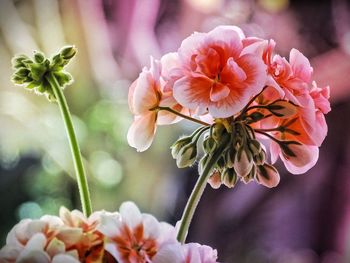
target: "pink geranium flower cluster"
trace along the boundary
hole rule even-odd
[[[88,219],[82,213],[76,210],[71,212],[64,208],[60,209],[60,216],[45,216],[37,220],[25,219],[18,223],[9,233],[5,245],[0,251],[0,263],[25,262],[38,262],[42,263],[49,262],[57,263],[96,262],[143,263],[149,262],[160,263],[212,263],[216,262],[217,256],[216,250],[196,243],[180,244],[176,239],[176,228],[164,222],[158,222],[156,218],[149,214],[142,214],[133,202],[126,202],[121,205],[119,212],[111,213],[103,211],[93,213]]]
[[[204,163],[219,148],[223,151],[209,181],[215,187],[223,183],[231,187],[239,180],[246,182],[254,180],[268,187],[276,186],[279,181],[279,173],[272,165],[280,157],[289,171],[295,174],[304,173],[316,164],[318,157],[318,149],[327,134],[327,126],[324,115],[330,111],[329,96],[329,87],[319,87],[312,79],[312,68],[307,58],[295,48],[291,50],[289,60],[274,53],[275,42],[246,36],[237,26],[220,26],[207,33],[194,33],[183,41],[177,52],[164,55],[159,61],[152,58],[150,69],[145,68],[130,88],[129,97],[129,106],[136,118],[128,131],[128,143],[139,151],[144,151],[150,146],[154,137],[157,125],[171,124],[184,118],[190,119],[203,124],[204,128],[187,138],[182,138],[173,145],[173,154],[180,168],[194,164],[197,154],[197,141],[201,134],[205,134],[203,147],[206,154],[200,162]],[[219,147],[225,137],[231,137],[226,141],[227,147]],[[266,158],[268,146],[270,154],[270,162]]]

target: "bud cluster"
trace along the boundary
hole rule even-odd
[[[35,51],[33,58],[31,58],[25,55],[18,55],[13,58],[12,64],[15,71],[12,77],[12,81],[16,84],[20,85],[24,85],[26,89],[33,90],[39,94],[45,94],[50,101],[55,99],[55,97],[50,84],[47,79],[48,74],[52,73],[56,79],[59,85],[63,88],[72,82],[73,78],[69,73],[63,70],[64,68],[74,56],[77,52],[75,46],[68,46],[61,49],[59,53],[55,55],[50,59],[46,58],[43,53]]]

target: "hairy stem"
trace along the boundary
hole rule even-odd
[[[228,140],[229,142],[230,137],[225,137],[224,141],[222,141],[220,146],[215,152],[212,156],[210,156],[206,163],[202,173],[199,177],[195,185],[186,205],[181,219],[180,224],[179,230],[177,236],[177,240],[182,243],[185,242],[189,227],[193,217],[195,211],[197,207],[201,197],[205,189],[208,180],[214,167],[221,156],[223,151],[227,146]]]
[[[57,100],[66,129],[70,145],[72,155],[75,169],[76,172],[80,198],[84,215],[88,216],[92,213],[92,209],[87,179],[85,173],[81,154],[75,133],[71,117],[68,106],[61,87],[59,85],[54,75],[51,72],[46,78],[50,84],[53,91]]]

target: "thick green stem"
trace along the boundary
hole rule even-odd
[[[206,163],[202,172],[199,177],[189,198],[185,208],[181,219],[180,224],[179,230],[177,236],[177,240],[182,243],[185,242],[189,227],[198,204],[207,184],[207,182],[215,165],[220,158],[224,149],[227,147],[227,139],[222,141],[220,146],[215,152],[212,156],[210,156]]]
[[[63,119],[65,124],[68,137],[73,158],[74,165],[77,177],[77,179],[80,196],[83,212],[85,216],[89,216],[92,212],[92,208],[91,203],[89,191],[88,184],[83,165],[82,158],[77,140],[68,106],[62,90],[57,81],[54,75],[51,72],[46,78],[50,84],[58,103],[61,113]]]

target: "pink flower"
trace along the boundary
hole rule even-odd
[[[144,151],[150,147],[156,132],[157,124],[162,125],[172,123],[181,120],[175,115],[165,111],[158,111],[156,107],[169,107],[182,112],[182,107],[175,101],[172,95],[172,91],[167,83],[170,81],[170,76],[168,80],[164,74],[165,79],[161,77],[162,67],[161,62],[158,61],[151,58],[151,65],[150,69],[144,67],[137,80],[134,81],[129,90],[129,98],[128,98],[130,110],[135,116],[134,121],[129,129],[127,137],[129,145],[135,148],[139,151]],[[170,53],[169,55],[162,58],[162,60],[170,64],[173,59]],[[163,75],[166,71],[166,67],[163,67]]]
[[[232,26],[220,26],[207,33],[195,33],[183,41],[178,51],[180,67],[177,71],[177,76],[179,79],[175,81],[173,89],[175,99],[183,106],[192,110],[196,110],[199,115],[205,114],[208,111],[214,118],[224,118],[232,116],[240,111],[247,103],[251,97],[259,93],[262,89],[266,80],[266,67],[261,58],[254,54],[248,53],[244,51],[242,40],[245,37],[239,28]]]
[[[103,215],[99,229],[107,238],[105,249],[120,263],[129,263],[158,262],[154,260],[159,252],[161,257],[162,258],[172,258],[175,254],[173,249],[169,249],[169,245],[177,245],[175,228],[166,223],[160,223],[152,215],[146,214],[141,214],[139,210],[133,202],[126,202],[121,205],[119,212],[121,213],[107,214]],[[176,262],[175,258],[172,262]]]
[[[100,262],[104,256],[103,243],[103,237],[101,233],[97,232],[96,228],[99,218],[98,213],[94,213],[87,219],[78,211],[69,212],[66,208],[61,208],[60,214],[62,218],[54,216],[44,216],[38,220],[25,219],[18,223],[9,233],[7,237],[6,244],[0,251],[0,262],[53,262],[57,263],[62,262]]]
[[[184,263],[216,263],[217,261],[217,251],[208,246],[197,244],[199,243],[190,243],[183,245],[184,255],[185,253],[185,259]]]

